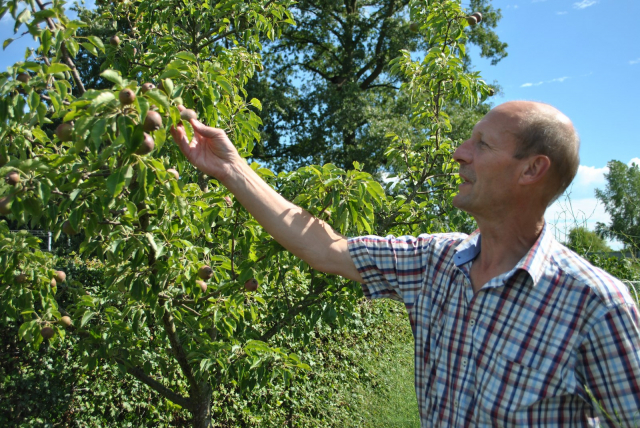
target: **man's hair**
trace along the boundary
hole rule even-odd
[[[523,118],[515,135],[518,141],[515,156],[518,160],[534,155],[545,155],[550,159],[551,163],[550,169],[552,182],[555,186],[554,192],[550,192],[551,197],[547,205],[551,205],[568,187],[577,173],[579,165],[579,151],[580,139],[573,126],[563,122],[553,115],[535,112]]]

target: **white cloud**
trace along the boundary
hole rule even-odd
[[[523,87],[529,87],[542,85],[545,82],[541,81],[540,82],[534,83],[526,83],[520,86]]]
[[[609,172],[609,168],[605,166],[606,167],[599,168],[588,166],[580,165],[575,179],[574,180],[574,186],[585,186],[598,187],[604,185],[606,181],[604,174]]]
[[[582,0],[578,2],[576,2],[573,4],[574,8],[579,9],[584,9],[591,6],[595,5],[597,2],[597,0]]]
[[[639,158],[635,157],[637,158],[632,158],[628,163],[627,165],[630,166],[632,166],[632,164],[636,164],[636,165],[640,166],[640,158]]]
[[[521,85],[522,88],[527,87],[537,86],[541,85],[545,83],[561,83],[568,79],[572,78],[568,76],[562,76],[564,77],[556,78],[546,81],[542,81],[535,83],[528,82]]]
[[[632,65],[640,63],[640,58],[637,58],[639,59],[629,61],[629,64]]]
[[[568,13],[569,12],[563,11],[559,11],[555,13],[558,15],[564,15]]]

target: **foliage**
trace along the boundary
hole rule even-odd
[[[311,376],[316,353],[329,346],[328,331],[363,322],[357,306],[362,294],[358,285],[338,277],[320,274],[286,252],[216,182],[196,173],[167,138],[169,129],[180,120],[177,104],[195,109],[202,121],[225,130],[244,157],[250,157],[258,137],[260,100],[248,98],[243,85],[262,66],[259,51],[264,38],[274,38],[292,23],[288,1],[221,2],[145,1],[99,4],[99,18],[89,21],[67,19],[63,3],[0,3],[0,17],[9,12],[40,44],[0,77],[0,154],[6,161],[0,173],[20,172],[20,184],[0,186],[7,218],[23,227],[51,230],[59,240],[62,230],[81,239],[77,252],[84,263],[103,265],[104,274],[97,283],[70,276],[64,284],[53,283],[57,259],[39,250],[38,241],[26,232],[10,233],[7,221],[0,221],[0,321],[5,328],[19,325],[17,335],[35,350],[41,346],[62,349],[69,340],[76,340],[83,370],[93,371],[104,366],[136,379],[190,414],[189,424],[197,428],[225,422],[257,423],[263,409],[273,406],[274,393],[290,410],[300,406],[318,419],[323,396],[299,404],[295,394],[310,395]],[[251,167],[271,185],[343,234],[437,232],[468,225],[468,218],[453,210],[448,201],[458,181],[450,155],[455,148],[447,106],[479,104],[493,91],[464,65],[467,20],[457,1],[411,2],[411,15],[421,23],[428,49],[423,60],[415,61],[407,50],[390,63],[389,73],[403,80],[415,136],[392,132],[386,154],[393,176],[381,185],[355,161],[350,171],[331,164],[309,166],[277,175],[253,161]],[[73,61],[86,52],[100,59],[100,79],[84,81]],[[146,137],[142,124],[150,111],[156,111],[164,118],[161,128],[150,132],[156,147],[149,155],[139,151]],[[98,28],[107,33],[110,25],[121,41],[113,44],[81,29]],[[196,282],[203,265],[213,268],[206,289]],[[244,291],[244,282],[256,278],[260,285],[258,292]],[[57,127],[60,123],[73,124],[69,139]],[[137,94],[132,103],[119,95],[126,88]],[[140,84],[154,81],[159,87],[143,93]],[[61,316],[70,316],[74,326],[64,329]],[[54,337],[44,339],[45,328],[53,328]]]
[[[52,347],[45,343],[37,349],[24,349],[19,340],[17,324],[9,323],[0,329],[0,393],[3,397],[3,405],[0,411],[0,425],[8,427],[49,426],[55,422],[71,427],[104,426],[183,426],[185,419],[179,408],[136,380],[123,374],[117,367],[104,362],[93,370],[86,370],[86,354],[83,350],[80,337],[72,334],[66,336],[60,347]],[[88,265],[78,259],[72,259],[63,264],[58,264],[57,268],[64,270],[73,282],[94,293],[104,281],[104,270],[101,264],[92,262]],[[65,305],[68,298],[76,293],[65,284],[61,284],[57,297],[59,304]]]
[[[410,360],[413,356],[411,332],[403,305],[392,301],[362,301],[355,310],[356,316],[339,330],[321,322],[316,325],[307,344],[298,342],[294,350],[314,368],[287,385],[282,384],[244,394],[232,381],[219,384],[213,394],[212,407],[214,426],[233,426],[241,422],[244,426],[281,427],[292,421],[295,426],[343,426],[347,427],[378,426],[365,412],[374,406],[379,408],[379,403],[366,404],[374,395],[382,399],[391,393],[387,373],[374,370],[380,360],[396,359],[398,347],[402,346],[404,352],[401,357],[409,370],[408,377],[412,377]],[[68,335],[60,349],[42,345],[37,351],[21,349],[16,333],[16,325],[3,328],[0,338],[2,364],[0,370],[0,392],[5,399],[0,415],[1,426],[41,426],[55,422],[77,427],[92,426],[112,427],[133,426],[188,426],[186,412],[106,362],[89,371],[84,368],[82,347],[77,336]],[[61,267],[89,290],[98,290],[105,271],[99,264],[84,265],[79,259]],[[407,382],[409,398],[414,398],[412,382]],[[292,343],[291,337],[280,337],[277,341]],[[61,291],[62,300],[73,293]]]
[[[573,227],[569,232],[568,237],[567,247],[580,254],[585,254],[603,252],[610,252],[611,248],[606,243],[602,237],[595,232],[589,230],[583,226]]]
[[[603,236],[623,242],[627,249],[637,251],[640,246],[640,167],[635,164],[628,166],[619,161],[613,160],[607,163],[609,170],[605,175],[607,182],[605,189],[596,189],[596,197],[604,206],[611,219],[610,224],[606,225],[599,222],[597,229]]]
[[[311,163],[332,163],[344,169],[351,169],[354,161],[360,162],[364,171],[375,173],[389,169],[385,152],[388,142],[387,133],[391,132],[419,141],[423,136],[420,129],[408,120],[412,105],[411,92],[400,87],[411,77],[391,72],[390,61],[404,51],[417,58],[440,43],[427,37],[432,23],[426,20],[426,14],[417,12],[422,7],[408,0],[396,1],[390,0],[335,2],[311,0],[301,0],[291,9],[298,26],[286,29],[281,38],[265,46],[265,71],[249,81],[247,91],[264,102],[261,114],[263,141],[253,153],[254,158],[266,162],[277,170],[290,169]],[[488,0],[471,0],[465,12],[479,11],[484,15],[480,25],[464,27],[465,39],[481,48],[481,55],[492,58],[495,63],[506,55],[506,44],[499,41],[493,30],[501,17],[500,11],[492,8]],[[458,54],[468,69],[469,58],[463,49]],[[454,129],[452,139],[465,138],[470,134],[459,133]],[[465,103],[464,109],[477,110]],[[431,2],[435,8],[443,1]]]
[[[604,254],[598,254],[590,253],[587,257],[590,263],[606,271],[617,278],[624,281],[636,281],[640,280],[640,265],[637,259],[626,257],[618,257]]]

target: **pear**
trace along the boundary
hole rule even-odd
[[[255,278],[251,278],[245,282],[244,287],[246,291],[250,291],[252,292],[257,290],[258,288],[259,283],[258,282]]]
[[[210,279],[213,275],[213,271],[211,267],[207,265],[203,265],[205,266],[200,267],[198,271],[198,275],[202,280],[206,280]]]

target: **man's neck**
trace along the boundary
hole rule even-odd
[[[522,259],[536,242],[544,226],[544,218],[540,216],[539,220],[527,221],[490,221],[478,220],[481,236],[481,250],[478,256],[474,261],[471,268],[471,277],[473,288],[476,293],[491,279],[514,268],[518,262]]]

